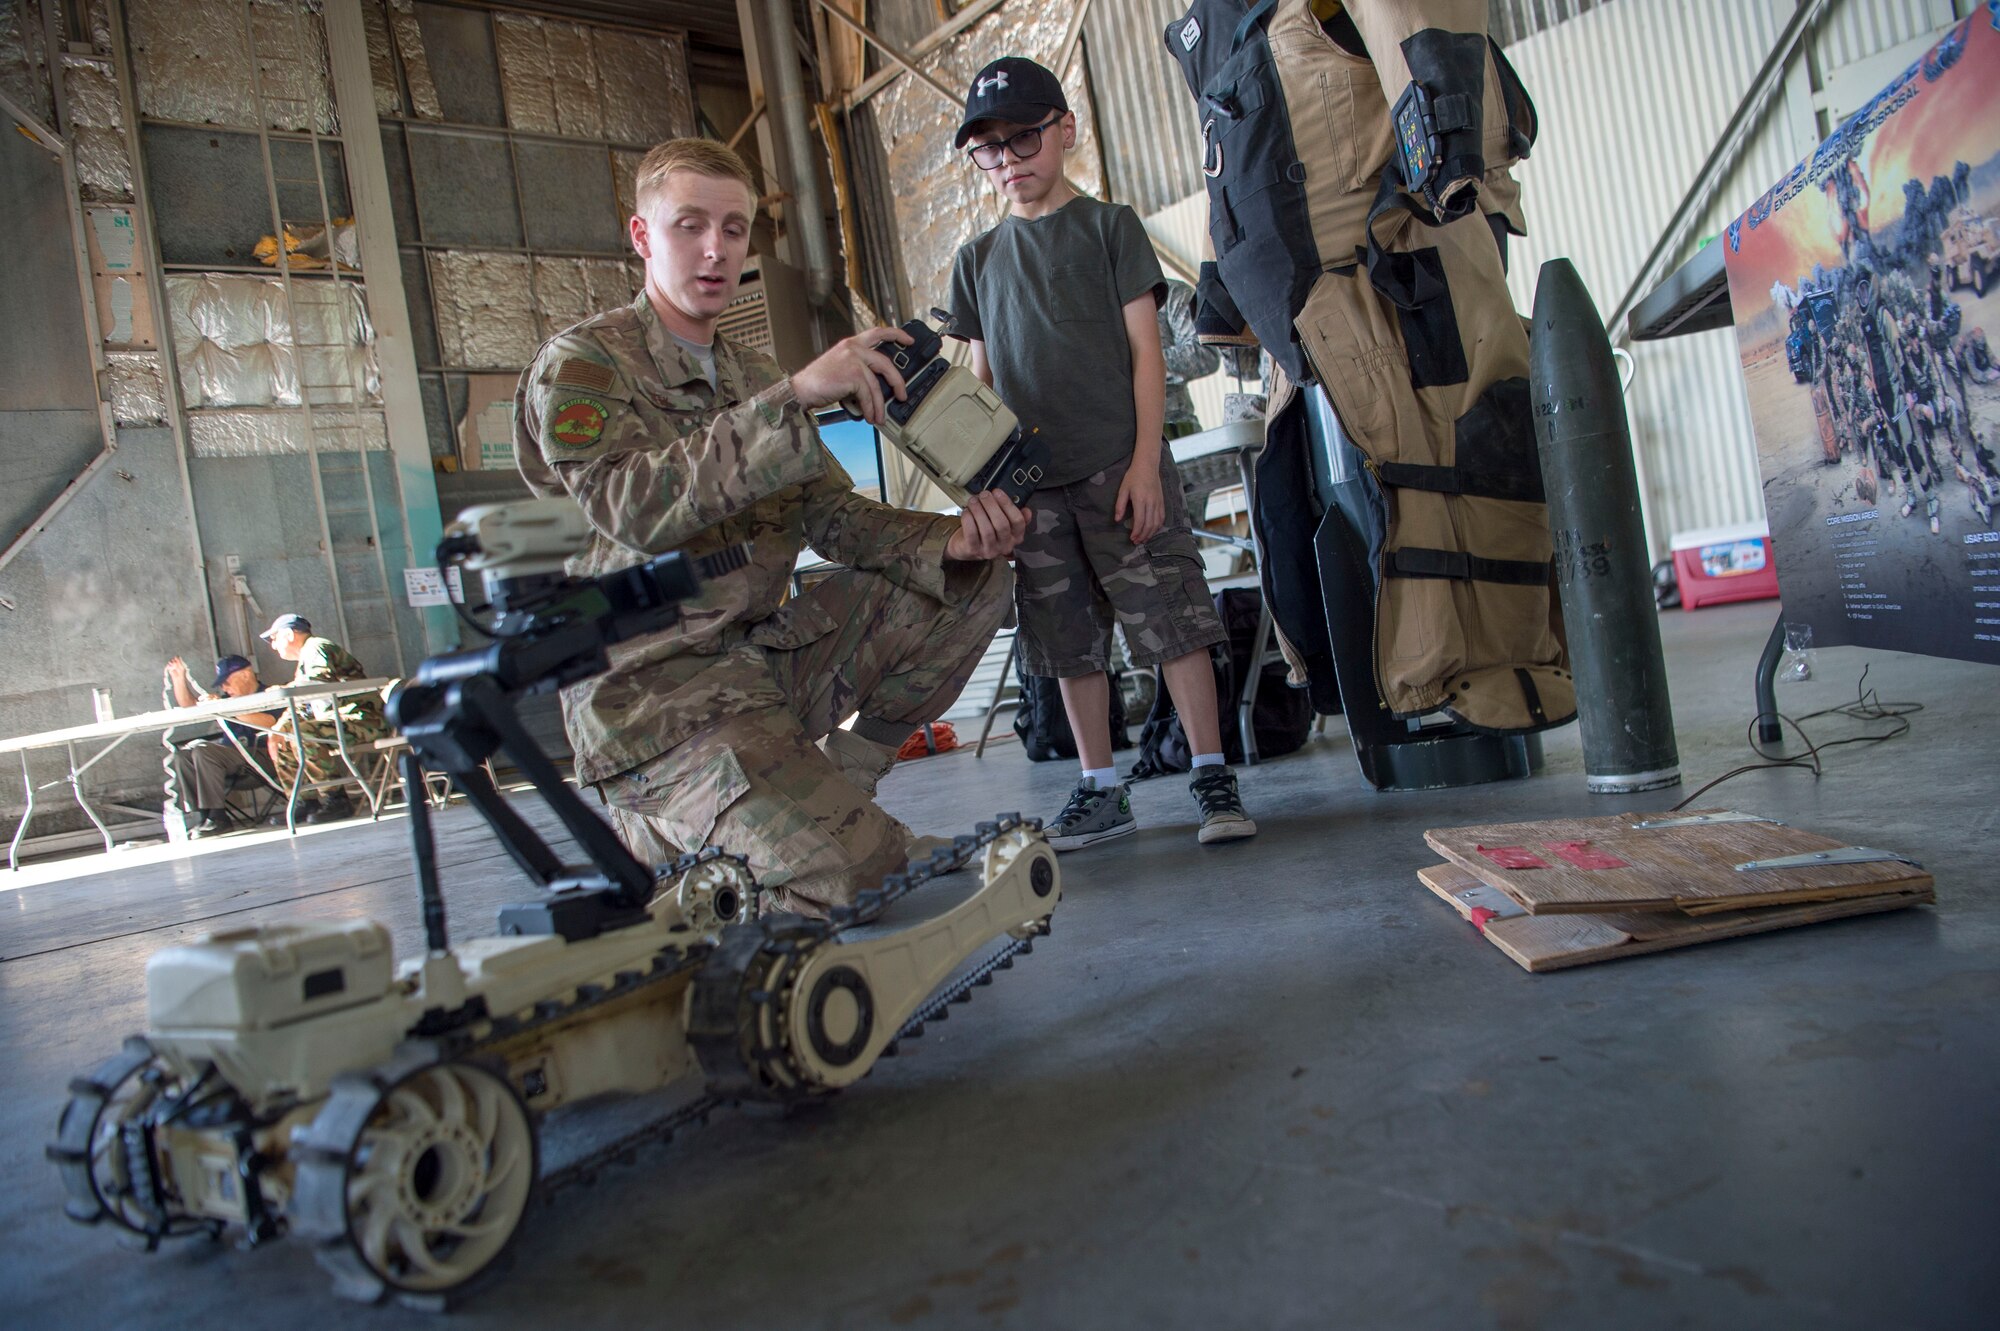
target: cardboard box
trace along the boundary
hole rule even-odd
[[[519,377],[505,374],[473,374],[468,376],[467,406],[463,416],[456,424],[460,465],[465,470],[513,470],[515,466],[513,439],[514,396]]]

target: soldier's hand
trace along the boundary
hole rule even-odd
[[[173,656],[166,664],[166,673],[171,678],[184,680],[187,676],[187,668],[183,659],[178,656]]]
[[[960,514],[960,529],[949,538],[945,550],[946,559],[966,561],[982,561],[1007,557],[1025,535],[1032,510],[1016,506],[1007,495],[988,489],[970,497]]]
[[[793,390],[801,405],[809,409],[844,403],[872,425],[879,425],[883,418],[886,404],[878,374],[898,400],[906,398],[904,381],[887,355],[878,348],[887,343],[910,344],[912,337],[900,329],[877,327],[843,340],[792,376]]]

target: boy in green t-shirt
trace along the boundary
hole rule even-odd
[[[953,334],[970,342],[973,371],[1051,446],[1052,466],[1034,497],[1032,526],[1015,551],[1019,645],[1027,672],[1058,679],[1083,770],[1079,785],[1046,831],[1055,850],[1071,850],[1136,831],[1128,790],[1118,781],[1110,744],[1108,667],[1113,620],[1123,626],[1134,665],[1159,665],[1188,735],[1203,844],[1255,835],[1223,756],[1209,646],[1224,639],[1189,527],[1177,471],[1162,442],[1165,372],[1157,320],[1166,285],[1142,225],[1133,210],[1077,195],[1063,175],[1064,154],[1074,145],[1076,124],[1056,75],[1031,60],[1009,56],[987,65],[974,80],[955,142],[1010,204],[1010,216],[959,250],[952,278]]]

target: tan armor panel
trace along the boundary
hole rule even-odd
[[[1408,210],[1416,201],[1381,184],[1396,152],[1390,109],[1410,79],[1401,43],[1423,29],[1484,34],[1487,10],[1482,0],[1353,0],[1347,6],[1373,60],[1351,54],[1325,33],[1308,0],[1279,0],[1266,26],[1306,182],[1314,238],[1325,267],[1294,322],[1302,345],[1340,420],[1383,489],[1388,518],[1376,598],[1376,682],[1390,710],[1405,717],[1442,709],[1474,726],[1500,732],[1533,730],[1567,721],[1575,714],[1574,691],[1547,569],[1551,546],[1525,385],[1528,365],[1527,331],[1512,302],[1488,214],[1523,232],[1518,186],[1509,172],[1521,133],[1533,134],[1517,80],[1489,44],[1482,101],[1486,166],[1479,209],[1444,226]],[[1422,255],[1419,297],[1393,301],[1370,276],[1370,215],[1378,266]],[[1413,348],[1411,328],[1419,324],[1435,343]]]

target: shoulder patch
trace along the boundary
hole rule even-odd
[[[601,393],[606,392],[613,386],[616,375],[612,368],[603,364],[578,357],[566,357],[558,363],[552,382],[556,385],[581,388]]]
[[[556,402],[548,419],[548,434],[553,441],[571,447],[587,447],[599,442],[608,417],[607,407],[601,402],[588,396],[579,396]]]

